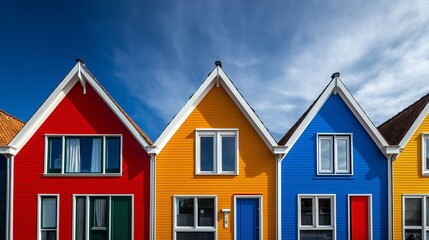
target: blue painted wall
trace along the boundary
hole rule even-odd
[[[336,239],[341,240],[348,238],[348,194],[372,194],[373,228],[373,239],[388,239],[388,202],[387,191],[388,183],[387,160],[369,135],[339,95],[331,95],[327,101],[300,137],[282,162],[282,239],[297,239],[298,227],[297,194],[336,194]],[[353,176],[317,176],[317,155],[316,151],[317,133],[353,133]]]

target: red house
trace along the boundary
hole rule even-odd
[[[88,70],[81,60],[74,67],[60,83],[20,132],[9,144],[10,152],[12,156],[11,208],[10,239],[66,240],[119,239],[149,239],[150,185],[150,158],[145,149],[152,142],[143,132],[117,104]]]

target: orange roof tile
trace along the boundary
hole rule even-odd
[[[24,122],[20,120],[0,109],[0,146],[7,146],[9,143],[22,128],[24,126]]]

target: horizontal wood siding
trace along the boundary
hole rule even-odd
[[[373,239],[387,239],[388,228],[387,221],[388,214],[387,203],[387,160],[369,135],[339,95],[331,95],[287,155],[282,162],[282,221],[281,226],[283,239],[297,239],[298,225],[297,198],[298,194],[336,194],[336,239],[348,239],[348,194],[372,194],[373,212]],[[316,148],[317,138],[317,133],[351,133],[353,137],[353,176],[317,176],[317,152]]]
[[[82,84],[77,83],[27,143],[14,159],[14,172],[15,176],[14,187],[14,239],[36,239],[37,229],[37,194],[59,194],[60,205],[59,210],[59,240],[72,239],[72,194],[134,194],[134,233],[135,239],[147,239],[149,235],[149,158],[147,154],[134,137],[87,82],[87,94],[83,94]],[[43,177],[44,159],[44,134],[123,134],[123,175],[119,177]]]
[[[393,169],[394,173],[394,180],[393,184],[394,188],[394,239],[402,239],[403,226],[402,225],[402,196],[405,194],[429,194],[429,176],[422,176],[422,133],[429,133],[429,117],[427,116],[410,139],[404,149],[395,161]]]
[[[175,134],[156,159],[156,233],[157,239],[172,239],[173,221],[173,195],[216,195],[218,200],[217,214],[218,218],[218,239],[233,239],[234,227],[234,194],[263,194],[263,239],[275,239],[275,210],[276,206],[275,201],[275,157],[227,93],[222,87],[213,87]],[[195,176],[195,128],[238,128],[239,140],[239,176]],[[223,208],[231,209],[228,229],[223,228]]]

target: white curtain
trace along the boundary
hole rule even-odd
[[[101,147],[102,139],[98,138],[94,138],[93,140],[92,147],[91,166],[91,172],[101,172],[101,161],[102,157],[101,156],[102,152],[101,151]]]
[[[106,227],[106,199],[95,199],[95,207],[94,205],[95,211],[95,227]]]
[[[80,172],[81,170],[81,166],[80,159],[81,161],[80,150],[80,139],[78,138],[70,138],[66,141],[67,161],[66,172]]]

